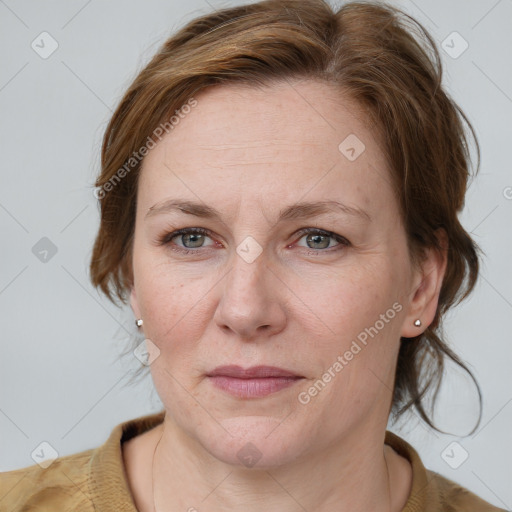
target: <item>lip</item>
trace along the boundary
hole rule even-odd
[[[207,375],[211,383],[217,388],[229,394],[238,398],[260,398],[277,392],[291,386],[304,378],[304,377],[287,370],[281,368],[270,366],[257,366],[245,369],[239,366],[233,365],[218,367]]]
[[[293,377],[298,378],[302,376],[281,368],[273,366],[255,366],[245,369],[243,367],[236,365],[229,365],[225,366],[220,366],[216,368],[211,372],[206,375],[209,377],[220,376],[237,378],[240,379],[264,378],[275,377]]]

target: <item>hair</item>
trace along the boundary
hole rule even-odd
[[[442,64],[435,42],[422,25],[401,10],[381,2],[349,2],[334,10],[325,0],[265,0],[253,4],[219,10],[192,20],[166,41],[129,87],[114,113],[104,135],[101,153],[101,170],[95,184],[99,189],[101,220],[90,263],[91,282],[112,301],[126,304],[133,281],[132,258],[138,179],[144,156],[153,139],[175,127],[168,118],[190,104],[194,94],[213,86],[236,83],[257,87],[294,79],[311,79],[329,84],[348,94],[362,108],[380,136],[406,233],[411,263],[418,267],[428,248],[443,250],[438,231],[445,231],[448,241],[447,264],[434,320],[423,333],[411,338],[402,338],[398,357],[391,411],[396,419],[413,406],[429,426],[439,431],[427,414],[425,402],[427,390],[433,391],[431,412],[437,398],[447,358],[466,371],[477,387],[480,405],[480,415],[475,430],[481,419],[482,396],[478,383],[471,372],[442,338],[442,319],[447,310],[461,301],[472,291],[478,278],[480,249],[459,222],[458,213],[462,211],[472,163],[468,142],[470,134],[476,150],[478,171],[480,160],[480,149],[473,127],[461,109],[442,88]]]

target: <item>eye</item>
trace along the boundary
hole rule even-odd
[[[194,253],[203,248],[222,247],[222,244],[211,239],[211,232],[203,228],[183,228],[163,235],[156,241],[161,245],[170,245],[172,250],[186,254]],[[335,251],[350,245],[349,241],[343,237],[335,233],[315,228],[304,228],[295,234],[300,236],[299,241],[304,238],[306,245],[296,243],[300,247],[304,247],[307,249],[311,249],[310,253],[330,252]],[[211,243],[205,243],[206,239],[210,239]]]
[[[298,234],[303,236],[298,240],[306,239],[305,240],[306,245],[298,245],[305,248],[316,250],[316,252],[321,252],[326,249],[332,249],[336,250],[340,248],[340,246],[349,246],[350,242],[346,239],[334,233],[316,228],[306,228],[299,231]],[[334,240],[336,244],[331,243]]]
[[[210,232],[203,228],[183,228],[170,233],[166,234],[158,240],[160,245],[171,245],[173,250],[186,253],[195,252],[194,249],[200,249],[204,247],[210,247],[216,245],[216,242],[205,244],[205,240],[210,237]]]

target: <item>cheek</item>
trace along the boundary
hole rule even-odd
[[[193,344],[196,337],[195,332],[199,336],[208,320],[206,310],[207,306],[206,299],[201,300],[200,286],[192,284],[186,285],[182,283],[167,283],[164,279],[160,279],[152,285],[152,281],[146,281],[142,294],[143,307],[142,311],[145,328],[145,334],[158,345],[165,349],[173,345],[183,346]]]
[[[318,336],[316,342],[328,350],[341,350],[367,328],[373,325],[398,299],[399,288],[389,261],[376,255],[364,263],[350,264],[333,269],[323,269],[313,275],[297,277],[290,287],[295,288],[297,294],[305,304],[305,310],[309,312],[305,318],[310,319],[308,324],[320,326],[322,336]]]
[[[317,276],[316,285],[321,284],[322,294],[317,286],[304,286],[302,290],[304,302],[311,305],[322,321],[326,335],[313,337],[314,352],[309,349],[312,356],[321,363],[321,372],[317,376],[319,380],[310,382],[316,389],[308,388],[305,393],[312,398],[319,410],[330,410],[330,417],[324,420],[335,425],[339,422],[347,421],[346,411],[361,411],[362,404],[373,404],[377,397],[393,387],[394,365],[399,345],[400,313],[404,308],[399,299],[399,285],[398,272],[390,260],[376,255],[371,263],[368,258],[366,265],[353,265],[338,269],[336,273],[330,272],[330,276]],[[343,409],[331,408],[332,404],[343,404]]]
[[[149,252],[134,259],[134,270],[136,277],[138,303],[144,323],[144,335],[155,343],[161,351],[172,352],[185,349],[194,345],[194,341],[199,337],[208,319],[206,311],[207,303],[205,291],[212,287],[207,285],[204,279],[192,279],[184,272],[172,267],[165,259],[160,256],[151,255]]]

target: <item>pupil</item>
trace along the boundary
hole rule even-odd
[[[188,247],[187,243],[190,242],[192,243],[192,246],[189,247],[200,247],[201,243],[194,245],[196,243],[203,240],[199,240],[204,235],[196,233],[191,233],[193,234],[188,234],[184,235],[183,241],[185,246]]]
[[[328,247],[329,243],[328,237],[324,235],[310,235],[310,237],[308,237],[308,246],[310,241],[311,241],[315,244],[321,243],[321,247],[319,248],[324,248]],[[323,244],[322,242],[321,238],[322,240],[323,238]]]

